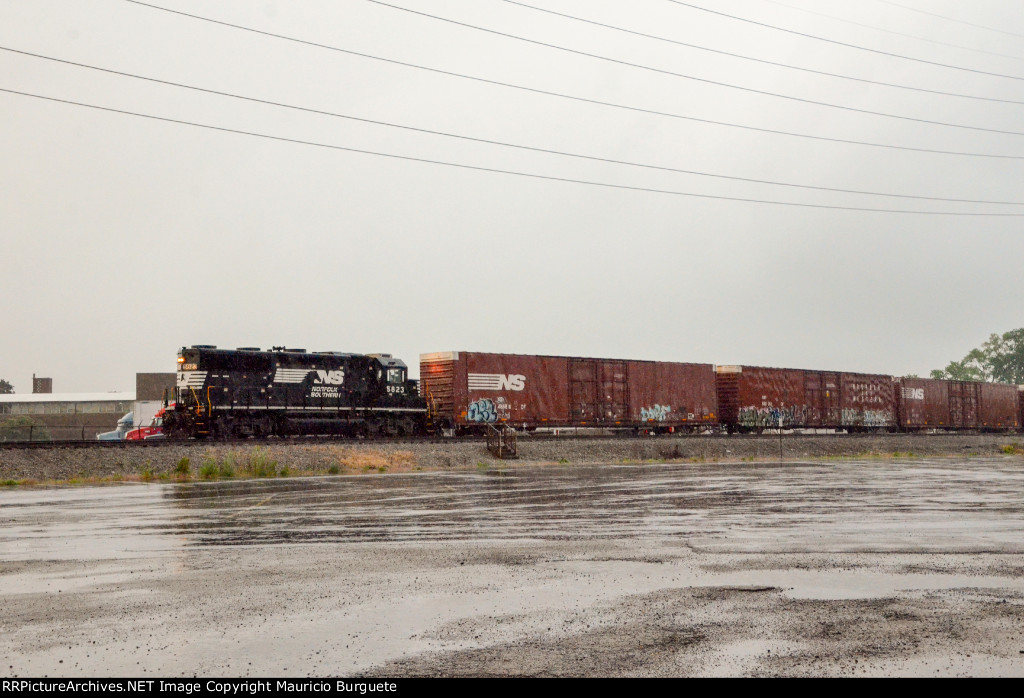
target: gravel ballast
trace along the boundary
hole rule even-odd
[[[242,476],[246,465],[254,460],[268,461],[290,474],[371,472],[377,473],[493,466],[502,463],[488,452],[484,443],[476,440],[446,439],[408,442],[312,441],[303,440],[259,443],[231,443],[187,442],[146,446],[128,444],[105,448],[60,447],[32,449],[0,448],[0,480],[64,481],[74,479],[100,479],[142,476],[157,477],[174,473],[183,459],[188,459],[189,472],[197,477],[203,465],[231,463]],[[789,434],[782,436],[707,436],[610,438],[538,437],[522,436],[519,440],[519,464],[545,463],[582,464],[664,461],[729,462],[839,458],[848,457],[987,456],[1012,452],[1024,442],[1021,435],[950,434],[884,435]]]

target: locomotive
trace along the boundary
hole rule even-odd
[[[402,436],[420,433],[425,426],[426,402],[419,394],[418,381],[409,379],[406,363],[387,354],[355,354],[336,352],[308,352],[303,349],[276,347],[267,350],[251,347],[220,349],[209,344],[181,348],[178,355],[174,400],[166,405],[162,428],[167,437],[226,438],[303,435]]]

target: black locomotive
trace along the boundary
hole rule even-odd
[[[221,349],[208,345],[196,345],[179,351],[174,401],[164,409],[163,432],[169,437],[219,438],[306,435],[391,436],[413,435],[424,430],[427,403],[419,396],[418,381],[408,379],[406,363],[387,354],[362,355],[333,352],[313,352],[276,346],[267,352],[257,348]]]

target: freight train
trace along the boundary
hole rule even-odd
[[[768,428],[844,430],[848,432],[950,430],[1010,431],[1021,429],[1022,398],[1017,386],[988,383],[897,378],[888,375],[734,366],[462,352],[421,354],[421,385],[436,424],[460,432],[477,430],[486,423],[502,423],[523,429],[543,427],[591,427],[661,433],[707,431],[760,432]]]
[[[399,436],[426,433],[481,433],[493,425],[533,431],[540,428],[581,427],[656,434],[695,432],[760,432],[766,429],[835,429],[849,432],[947,430],[1014,431],[1021,430],[1024,396],[1017,386],[977,382],[898,378],[886,375],[705,364],[447,351],[420,355],[420,381],[409,380],[406,364],[388,354],[353,354],[275,347],[265,352],[257,348],[224,349],[200,344],[180,350],[175,395],[164,410],[163,429],[168,437],[217,438],[312,435]]]

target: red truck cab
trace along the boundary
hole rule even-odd
[[[157,438],[164,438],[163,427],[163,419],[167,409],[173,409],[174,405],[172,402],[168,407],[159,409],[156,413],[150,425],[137,427],[130,430],[125,434],[124,440],[141,440]]]

